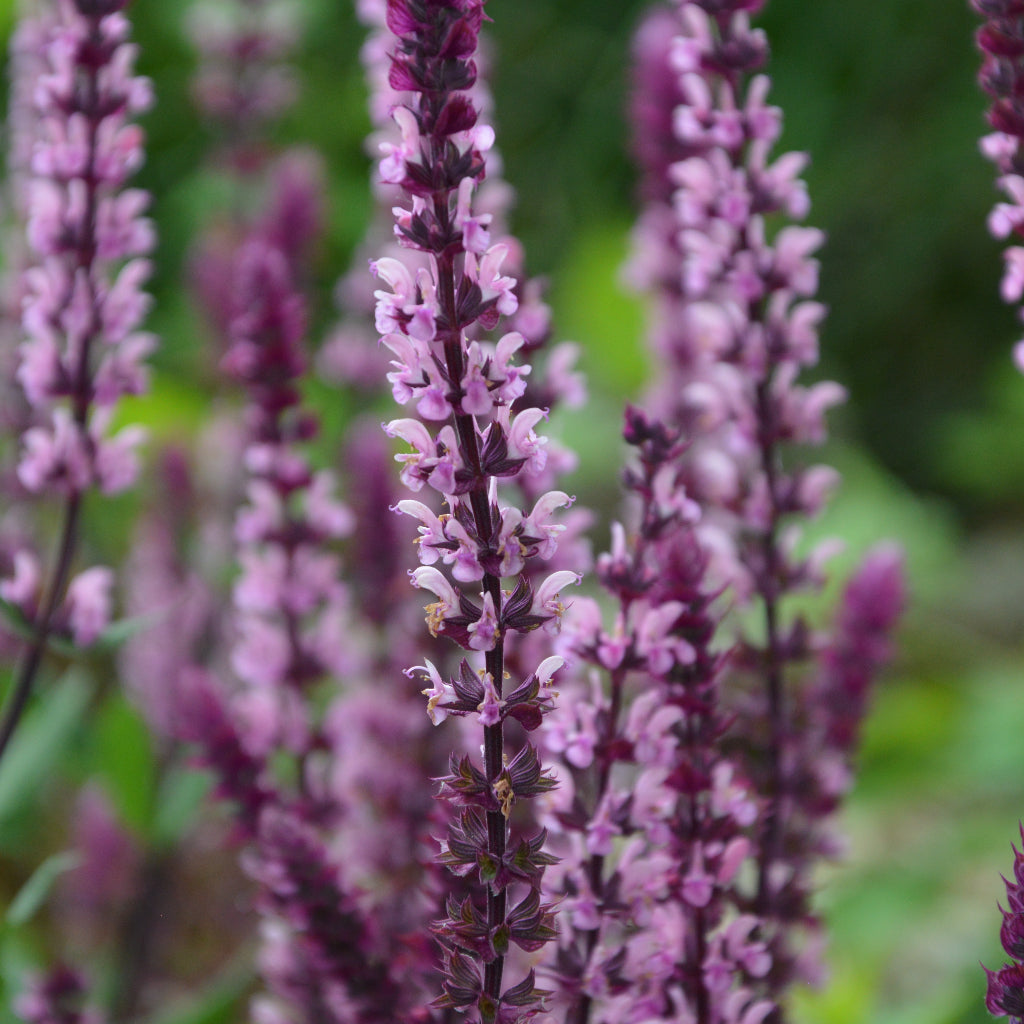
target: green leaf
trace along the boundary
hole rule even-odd
[[[174,767],[160,785],[152,831],[153,842],[159,847],[173,846],[189,831],[199,810],[211,788],[212,781],[209,774],[185,767]]]
[[[27,619],[19,606],[0,597],[0,615],[7,630],[13,635],[25,640],[30,641],[35,638],[35,631],[32,625]]]
[[[75,658],[84,653],[103,653],[114,652],[129,639],[159,623],[167,614],[166,608],[158,611],[116,621],[109,625],[92,644],[86,648],[80,647],[67,638],[54,635],[47,637],[46,649],[66,658]],[[30,643],[36,639],[36,629],[17,605],[0,598],[0,619],[9,633]]]
[[[168,616],[168,609],[163,608],[157,611],[115,621],[108,626],[88,649],[90,651],[115,651],[128,640],[158,624]]]
[[[29,940],[28,931],[23,929],[15,932],[6,932],[0,945],[0,1024],[22,1024],[21,1020],[13,1011],[12,1004],[17,995],[24,990],[27,977],[39,968],[39,957]]]
[[[25,924],[32,918],[48,896],[55,882],[60,876],[76,867],[81,861],[80,855],[73,851],[65,851],[49,857],[40,865],[12,900],[5,917],[5,925],[17,927]]]
[[[579,340],[583,347],[584,368],[596,390],[600,388],[616,396],[616,408],[620,407],[622,397],[635,395],[642,389],[647,378],[649,355],[638,339],[643,336],[644,306],[622,283],[622,268],[628,250],[628,226],[618,223],[591,224],[580,234],[551,299],[562,336]],[[620,415],[612,420],[618,430]]]
[[[498,863],[490,854],[485,851],[480,851],[477,856],[477,861],[479,868],[479,875],[481,882],[485,884],[491,882],[497,877],[498,869]]]
[[[4,829],[21,809],[38,799],[40,784],[63,756],[80,724],[94,692],[94,683],[79,667],[74,666],[67,671],[59,682],[42,695],[36,706],[25,715],[0,764],[0,842],[4,837]]]
[[[239,1018],[240,1002],[251,986],[255,977],[255,969],[252,962],[251,950],[246,950],[237,958],[209,985],[195,997],[171,1005],[169,1009],[151,1018],[149,1024],[229,1024]]]
[[[93,735],[91,771],[101,776],[121,819],[138,832],[145,832],[152,818],[156,786],[156,770],[152,751],[153,737],[138,711],[120,694],[115,693],[103,704],[97,716]]]

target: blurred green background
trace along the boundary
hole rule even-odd
[[[844,470],[844,488],[814,533],[846,538],[850,551],[835,562],[840,572],[877,538],[894,537],[907,548],[912,598],[895,664],[879,690],[867,731],[862,775],[843,824],[849,845],[847,861],[822,875],[821,905],[832,923],[831,984],[821,993],[800,993],[797,1016],[810,1024],[973,1024],[986,1020],[980,961],[999,962],[997,902],[1024,800],[1024,381],[1011,367],[1010,350],[1020,328],[998,296],[1001,248],[986,235],[985,218],[996,197],[993,169],[977,153],[986,100],[976,86],[975,19],[961,0],[772,0],[760,21],[772,41],[773,100],[786,110],[785,146],[810,152],[811,223],[826,230],[820,294],[831,310],[822,338],[821,375],[848,386],[850,402],[832,418],[834,440],[821,458]],[[558,336],[581,341],[593,397],[587,409],[560,424],[584,459],[574,487],[583,500],[615,504],[620,406],[644,385],[643,308],[618,282],[635,208],[625,112],[627,58],[632,30],[644,5],[633,0],[490,0],[499,145],[519,200],[512,224],[525,243],[530,271],[549,276]],[[222,195],[202,164],[211,138],[189,105],[188,80],[195,60],[181,33],[183,7],[163,0],[136,0],[133,9],[142,70],[157,82],[158,108],[146,119],[151,151],[139,183],[153,191],[162,246],[151,327],[163,336],[155,400],[144,414],[159,432],[188,431],[204,400],[194,381],[202,358],[203,334],[180,285],[188,245]],[[365,99],[357,53],[362,36],[346,0],[303,0],[302,99],[279,126],[278,143],[314,143],[329,165],[330,235],[318,265],[319,324],[331,320],[330,290],[361,236],[368,214]],[[143,732],[124,707],[104,718],[104,741],[70,744],[79,774],[114,778],[134,758],[131,781],[110,784],[129,822],[150,820],[157,802]],[[26,855],[25,793],[12,800],[0,784],[0,858]],[[0,22],[9,31],[13,0],[3,0]],[[74,693],[64,715],[74,723]]]

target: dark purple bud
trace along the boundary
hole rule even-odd
[[[1024,14],[1024,0],[970,0],[970,6],[981,15],[988,18],[1011,17]]]
[[[483,987],[480,973],[475,961],[456,950],[446,952],[443,982],[444,995],[435,1000],[433,1005],[439,1008],[464,1007],[476,1002],[480,996]]]
[[[1019,1019],[1024,1016],[1024,965],[1017,963],[1002,967],[997,973],[984,968],[987,976],[986,1006],[989,1012],[995,1016],[1008,1016]]]
[[[1024,37],[1019,23],[1007,21],[989,23],[980,28],[976,34],[977,45],[984,51],[997,57],[1016,58],[1024,54]]]
[[[532,888],[525,898],[507,915],[506,922],[510,938],[526,952],[534,952],[556,936],[556,931],[552,926],[554,918],[549,905],[542,905],[538,891]]]
[[[1001,944],[1008,955],[1017,961],[1024,961],[1024,913],[1003,911],[1003,921],[1000,932]]]

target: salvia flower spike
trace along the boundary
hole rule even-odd
[[[806,554],[796,542],[803,523],[822,508],[839,475],[831,467],[802,465],[796,447],[820,444],[826,436],[825,412],[845,396],[842,387],[828,380],[804,385],[799,378],[818,361],[818,326],[826,310],[815,298],[821,231],[797,224],[809,211],[802,153],[772,153],[782,131],[782,112],[768,103],[767,39],[749,20],[764,0],[676,0],[672,9],[652,13],[637,38],[636,151],[643,163],[643,191],[648,203],[637,233],[631,276],[655,298],[653,342],[661,373],[648,401],[653,411],[691,441],[681,458],[681,482],[703,513],[696,529],[710,557],[709,577],[730,591],[733,602],[759,608],[760,629],[741,632],[732,663],[736,675],[755,682],[756,691],[739,697],[733,740],[752,786],[764,797],[757,833],[758,886],[752,909],[764,919],[772,960],[768,989],[779,994],[797,977],[808,979],[816,972],[810,955],[819,925],[810,905],[811,867],[826,848],[822,827],[828,808],[811,797],[824,786],[824,754],[805,740],[810,731],[827,730],[828,707],[818,705],[832,687],[849,690],[851,712],[863,713],[867,688],[881,662],[866,647],[884,648],[902,600],[901,560],[890,551],[869,555],[860,589],[870,590],[891,613],[878,625],[864,618],[836,621],[831,638],[818,637],[788,605],[795,591],[820,587],[833,542],[822,542]],[[828,751],[833,773],[848,773],[849,744]],[[804,677],[823,677],[797,697]]]
[[[562,857],[550,883],[561,900],[559,952],[550,967],[567,1022],[612,1021],[633,1024],[674,1021],[759,1023],[775,1008],[762,983],[773,962],[763,939],[764,921],[751,910],[737,879],[754,868],[752,837],[761,803],[732,757],[723,751],[731,715],[720,705],[719,684],[725,658],[713,649],[719,622],[715,590],[706,584],[708,558],[695,529],[701,513],[681,484],[680,457],[686,449],[677,430],[633,407],[627,411],[625,437],[638,456],[625,477],[637,513],[634,531],[615,523],[611,550],[599,557],[596,571],[615,604],[614,625],[605,627],[597,603],[584,599],[575,604],[565,631],[574,657],[593,667],[591,677],[560,684],[566,698],[543,726],[548,748],[561,755],[560,786],[550,800],[547,822]]]
[[[979,84],[992,99],[987,119],[993,131],[981,139],[981,151],[996,167],[1000,175],[997,183],[1006,200],[996,204],[988,218],[988,227],[993,236],[1002,239],[1024,238],[1024,106],[1021,99],[1024,88],[1024,5],[1014,0],[971,0],[971,7],[986,20],[975,36],[984,61],[978,77]],[[1019,303],[1024,296],[1024,245],[1009,245],[1004,252],[1005,267],[1001,285],[1002,299],[1008,303]],[[1019,341],[1014,350],[1014,361],[1024,373],[1024,341]]]
[[[971,0],[971,7],[986,20],[975,37],[984,58],[978,79],[981,86],[993,99],[987,118],[994,131],[981,139],[981,152],[994,163],[1000,173],[998,184],[1007,201],[996,204],[987,223],[992,234],[999,238],[1024,237],[1024,82],[1024,4],[1019,0]],[[1003,920],[1000,937],[1009,962],[996,972],[985,968],[987,979],[986,1007],[994,1016],[1008,1016],[1014,1024],[1024,1022],[1024,854],[1014,846],[1013,880],[1005,879],[1007,904],[1002,910]],[[1015,244],[1004,251],[1005,269],[1001,287],[1002,298],[1009,303],[1019,303],[1024,295],[1024,247]],[[1014,347],[1014,362],[1024,373],[1024,340]],[[1024,825],[1020,833],[1024,842]]]
[[[17,477],[28,492],[55,497],[63,508],[63,522],[52,571],[46,583],[33,555],[26,551],[15,559],[15,577],[0,584],[2,597],[20,607],[35,628],[0,728],[0,754],[19,720],[50,633],[64,630],[81,647],[94,643],[110,621],[113,570],[96,565],[71,578],[83,498],[91,490],[113,495],[132,486],[138,471],[136,450],[144,434],[138,425],[112,427],[120,398],[145,393],[148,383],[144,360],[156,346],[156,337],[139,329],[151,301],[142,289],[151,269],[147,256],[154,246],[153,226],[143,215],[150,199],[144,191],[124,186],[143,161],[143,133],[131,119],[152,105],[150,81],[134,74],[135,47],[129,42],[130,24],[123,12],[128,0],[62,0],[17,38],[35,49],[35,61],[14,61],[35,75],[33,98],[36,132],[21,192],[32,264],[24,271],[19,382],[36,421],[23,433]]]
[[[1006,893],[1006,907],[1000,907],[1003,919],[1000,935],[1001,943],[1009,961],[996,971],[985,968],[987,979],[986,1007],[994,1016],[1008,1016],[1013,1024],[1021,1024],[1024,1019],[1024,851],[1024,825],[1020,825],[1022,851],[1013,846],[1014,858],[1012,878],[1004,878]]]
[[[435,723],[451,715],[475,719],[484,736],[483,764],[453,755],[449,774],[441,779],[441,792],[460,810],[441,854],[457,873],[478,879],[479,886],[463,899],[453,899],[435,930],[444,951],[443,993],[436,1005],[464,1009],[472,1022],[521,1022],[540,1012],[543,997],[530,970],[513,985],[504,984],[504,965],[512,945],[530,953],[554,936],[550,909],[540,901],[540,878],[546,861],[538,842],[511,842],[510,819],[514,806],[553,785],[531,744],[507,750],[504,725],[510,716],[530,730],[552,705],[549,684],[556,666],[548,659],[525,679],[506,680],[506,646],[511,635],[539,629],[555,632],[564,607],[560,592],[580,578],[572,569],[552,572],[534,588],[524,570],[526,560],[553,554],[558,534],[547,518],[570,500],[562,494],[540,498],[532,513],[502,504],[497,480],[545,470],[545,439],[535,432],[546,412],[534,407],[513,411],[528,369],[513,360],[524,340],[513,331],[490,343],[484,336],[518,308],[515,279],[504,270],[510,244],[490,241],[484,219],[474,214],[473,196],[485,173],[485,155],[494,142],[494,131],[481,121],[470,94],[478,72],[473,59],[484,14],[481,0],[391,0],[386,23],[398,39],[389,74],[391,86],[410,97],[392,113],[401,134],[382,145],[381,179],[402,189],[403,205],[396,208],[395,234],[407,258],[386,257],[370,262],[378,281],[376,323],[384,345],[394,356],[389,376],[396,400],[420,414],[387,423],[386,432],[410,444],[413,453],[399,455],[404,483],[415,492],[440,492],[448,509],[441,515],[419,500],[401,502],[397,509],[420,520],[419,567],[411,575],[414,585],[435,595],[427,608],[427,627],[470,653],[450,679],[429,662],[408,671],[422,682]]]

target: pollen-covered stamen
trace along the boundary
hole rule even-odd
[[[422,566],[409,573],[414,586],[433,592],[440,600],[426,606],[427,622],[431,635],[436,637],[444,628],[444,621],[459,610],[459,597],[452,585],[440,571],[430,566]]]

